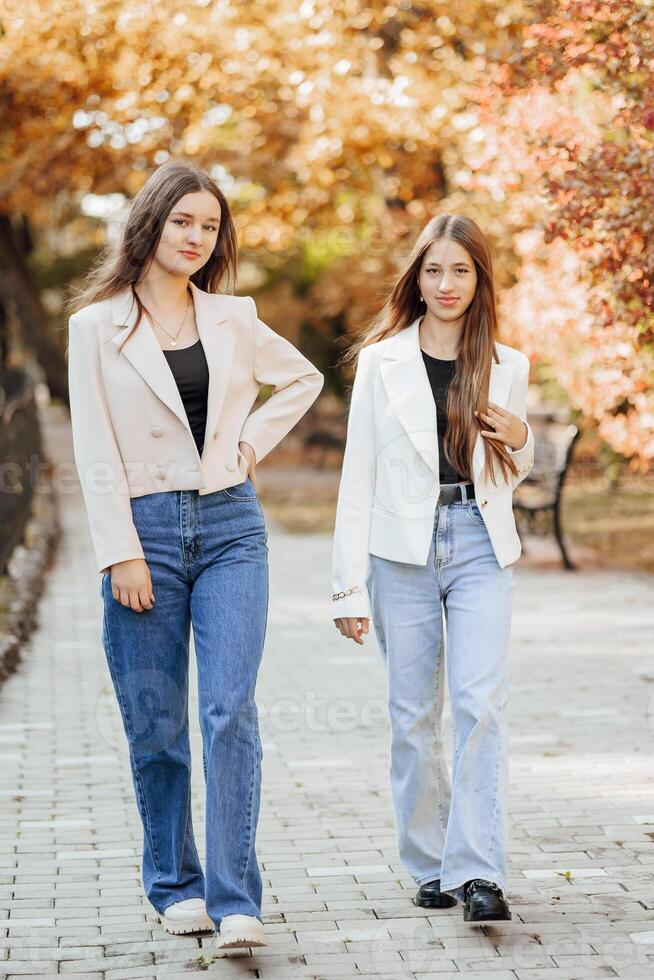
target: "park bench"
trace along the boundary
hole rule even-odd
[[[572,570],[576,567],[570,558],[564,542],[561,514],[561,501],[563,488],[572,457],[574,446],[580,434],[579,428],[560,417],[556,410],[530,412],[529,421],[534,434],[535,445],[534,464],[530,472],[514,492],[513,501],[519,537],[522,525],[526,530],[541,529],[544,522],[549,523],[557,541],[565,568]]]

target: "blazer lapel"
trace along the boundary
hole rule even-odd
[[[390,404],[414,446],[431,469],[435,472],[438,458],[437,421],[434,399],[421,352],[419,338],[419,327],[422,317],[418,317],[412,324],[394,336],[381,360],[380,370]],[[508,403],[512,374],[512,365],[506,362],[497,363],[492,361],[489,385],[489,400],[503,407]],[[484,463],[484,437],[478,434],[473,453],[473,471],[475,480]]]
[[[394,336],[380,362],[380,371],[390,404],[414,446],[432,471],[436,469],[438,452],[436,411],[434,399],[422,358],[419,343],[419,329],[420,317],[409,326]]]
[[[207,294],[190,281],[195,307],[197,327],[209,368],[209,387],[205,436],[205,448],[215,429],[225,397],[234,346],[234,337],[231,331],[217,329],[218,325],[228,320],[228,315],[221,312],[217,294]],[[148,319],[145,315],[134,334],[123,344],[122,353],[158,397],[178,418],[191,434],[189,423],[181,396],[173,375]],[[111,338],[112,343],[119,349],[125,335],[136,321],[137,307],[131,292],[129,288],[111,298],[113,324],[119,328]]]

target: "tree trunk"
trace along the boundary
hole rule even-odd
[[[51,327],[49,318],[40,301],[38,289],[27,261],[26,236],[15,227],[9,215],[0,212],[0,300],[7,311],[13,308],[19,322],[22,336],[43,369],[52,397],[59,399],[68,405],[67,365],[64,354],[64,345],[58,341]]]

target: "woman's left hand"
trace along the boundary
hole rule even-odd
[[[256,459],[255,452],[252,446],[246,442],[239,442],[239,449],[248,462],[248,468],[246,476],[250,478],[252,483],[256,488],[256,476],[255,472],[256,468]]]
[[[489,402],[487,414],[475,409],[475,415],[494,428],[493,431],[480,430],[482,436],[504,443],[514,451],[525,446],[528,435],[528,430],[525,422],[517,416],[497,404]]]

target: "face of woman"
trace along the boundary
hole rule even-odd
[[[162,233],[153,261],[169,274],[191,276],[207,262],[215,247],[220,223],[220,204],[212,194],[206,191],[200,191],[185,195],[174,205],[166,219]]]
[[[418,278],[418,285],[430,312],[439,319],[448,322],[459,319],[469,306],[473,299],[477,282],[477,275],[474,262],[468,251],[456,241],[445,238],[432,243],[424,254]]]

